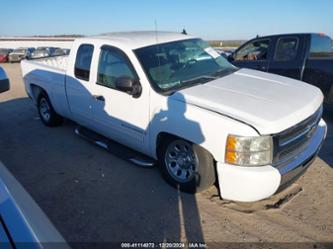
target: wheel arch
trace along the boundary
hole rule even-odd
[[[42,92],[43,93],[44,93],[48,95],[45,89],[40,86],[37,85],[32,83],[32,84],[29,85],[30,89],[30,92],[32,96],[31,97],[33,100],[36,105],[37,103],[38,98]]]
[[[176,139],[182,139],[194,144],[195,144],[201,147],[207,151],[212,157],[214,159],[214,163],[216,161],[213,154],[212,154],[208,148],[205,148],[205,146],[203,146],[196,141],[192,140],[194,139],[189,139],[181,136],[179,135],[164,131],[162,131],[158,133],[155,139],[155,146],[154,151],[156,159],[157,159],[158,152],[159,146],[160,146],[162,141],[166,139],[168,137],[173,137]]]

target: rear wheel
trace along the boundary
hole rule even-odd
[[[59,126],[62,122],[63,120],[61,116],[57,114],[53,108],[49,99],[46,93],[41,93],[38,98],[37,106],[39,115],[41,120],[45,125],[50,127]]]
[[[194,193],[202,191],[214,184],[216,178],[215,177],[214,160],[210,153],[200,146],[179,138],[171,136],[169,136],[162,141],[158,149],[158,157],[160,169],[163,176],[169,184],[185,192]]]

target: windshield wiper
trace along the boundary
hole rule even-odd
[[[186,80],[180,81],[179,84],[169,88],[166,92],[166,93],[171,95],[175,92],[181,89],[198,84],[206,83],[207,82],[219,78],[211,75],[202,75],[200,76],[194,77]]]
[[[233,72],[237,71],[239,69],[235,68],[222,68],[218,70],[212,75],[216,77],[221,77]]]
[[[181,85],[188,83],[194,83],[192,84],[199,83],[205,83],[212,80],[217,79],[217,77],[210,75],[203,75],[195,77],[185,80],[181,81]]]

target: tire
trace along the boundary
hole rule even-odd
[[[44,125],[48,126],[49,127],[53,127],[58,126],[62,124],[63,118],[55,112],[49,99],[46,93],[44,92],[40,94],[37,101],[37,105],[38,111],[40,118]]]
[[[162,140],[157,150],[158,158],[158,164],[163,178],[172,186],[188,193],[198,193],[208,188],[216,182],[214,159],[210,153],[200,146],[179,138],[171,136],[168,136]],[[176,151],[177,145],[180,150]]]

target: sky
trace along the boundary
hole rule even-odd
[[[155,30],[155,22],[158,30],[173,31],[181,32],[184,27],[188,33],[211,40],[218,39],[226,40],[249,39],[257,35],[264,35],[280,33],[305,32],[323,32],[333,37],[333,0],[162,0],[55,0],[1,0],[0,29],[0,36],[21,36],[71,34],[94,35],[110,32],[148,30]]]

